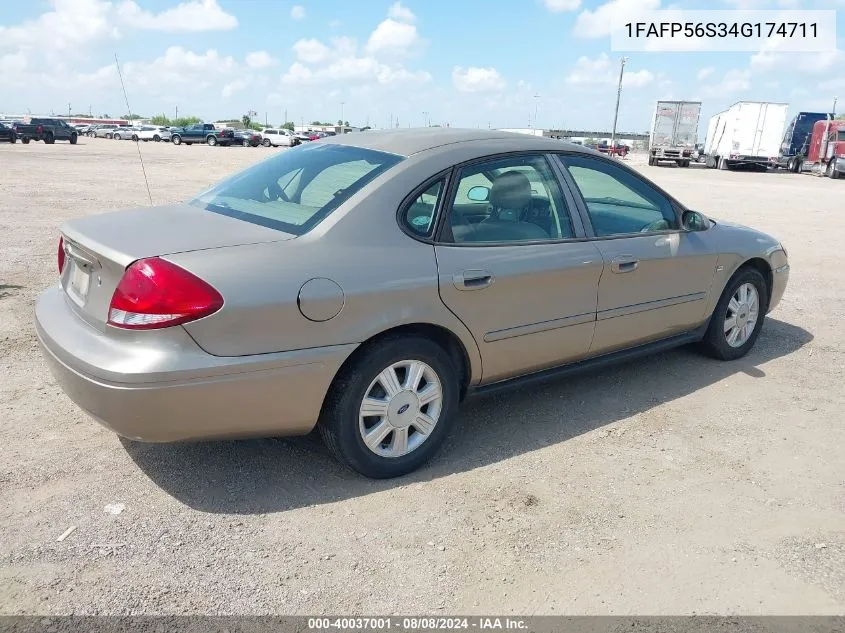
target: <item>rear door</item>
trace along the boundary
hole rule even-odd
[[[534,154],[492,158],[461,167],[454,178],[441,232],[435,247],[441,297],[447,307],[471,330],[481,352],[483,381],[487,383],[578,360],[587,354],[595,325],[596,292],[603,265],[601,255],[594,244],[585,240],[580,218],[570,213],[574,203],[567,189],[561,187],[554,168],[546,156]],[[425,222],[415,215],[413,221],[425,230]]]
[[[591,233],[604,261],[604,269],[598,289],[596,329],[589,355],[596,355],[686,332],[701,324],[706,319],[705,308],[715,272],[717,256],[711,247],[706,232],[687,232],[680,229],[679,211],[669,199],[641,176],[611,160],[581,154],[560,156],[572,180],[587,231]]]

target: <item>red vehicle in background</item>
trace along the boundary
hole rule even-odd
[[[835,179],[845,174],[845,119],[826,120],[817,121],[814,125],[812,133],[796,161],[794,171],[805,171],[823,174]]]
[[[611,156],[619,156],[624,158],[631,149],[626,145],[617,143],[612,146],[605,142],[597,144],[596,149],[602,153],[605,153]]]

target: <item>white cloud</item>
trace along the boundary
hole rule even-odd
[[[408,8],[402,5],[398,0],[390,8],[388,12],[388,17],[398,21],[411,23],[415,22],[416,18],[415,14]]]
[[[422,42],[415,25],[405,22],[401,22],[392,18],[387,18],[379,24],[370,36],[367,43],[367,51],[371,54],[403,54]]]
[[[577,10],[581,5],[581,0],[543,0],[543,3],[548,10],[555,13]]]
[[[290,17],[295,20],[303,20],[306,16],[306,11],[304,7],[300,5],[296,5],[291,8]]]
[[[615,85],[618,81],[618,68],[606,54],[603,53],[594,59],[584,56],[580,57],[566,78],[567,83],[578,85],[609,86]],[[623,76],[623,86],[634,88],[642,87],[653,82],[655,78],[654,73],[644,69],[637,71],[627,70]]]
[[[576,37],[591,38],[603,37],[611,34],[613,20],[618,24],[634,21],[648,11],[660,8],[661,0],[611,0],[593,10],[584,10],[577,16],[573,30]]]
[[[705,87],[703,91],[705,95],[713,97],[724,97],[746,91],[751,87],[751,71],[747,69],[732,69],[727,71],[722,79],[719,83]]]
[[[196,32],[226,30],[230,30],[238,27],[238,19],[233,15],[225,12],[216,0],[189,0],[169,9],[154,13],[141,9],[134,0],[123,0],[117,7],[117,14],[126,25],[141,29],[174,32]]]
[[[218,85],[221,79],[231,76],[241,69],[232,56],[222,56],[214,49],[210,49],[203,53],[196,53],[178,46],[172,46],[167,49],[163,55],[150,62],[127,62],[124,66],[124,72],[128,84],[133,87],[140,87],[158,93],[165,92],[170,87],[177,86],[181,89],[190,88],[194,93],[213,85]]]
[[[802,74],[823,74],[836,69],[841,69],[845,63],[845,51],[837,49],[832,51],[805,53],[788,53],[766,50],[756,53],[751,57],[750,64],[751,70],[764,72],[775,70],[780,73],[792,71],[796,71]]]
[[[702,68],[698,72],[696,77],[700,81],[705,79],[711,75],[715,72],[715,67],[710,66]]]
[[[473,67],[464,68],[456,65],[453,70],[452,75],[452,81],[455,88],[461,92],[490,92],[503,90],[506,86],[506,82],[497,70],[491,67],[487,68]]]
[[[328,25],[330,29],[335,29],[339,28],[342,24],[343,23],[339,20],[335,19],[330,21]]]
[[[299,60],[308,63],[319,63],[327,59],[331,53],[330,49],[318,40],[313,39],[302,39],[297,41],[292,47]]]
[[[845,90],[845,78],[836,78],[821,82],[818,86],[819,90],[824,91],[841,90]]]
[[[245,58],[245,62],[248,68],[259,69],[267,68],[275,65],[276,61],[268,52],[263,50],[261,51],[256,51],[248,53]]]
[[[253,82],[248,78],[246,79],[237,79],[226,84],[222,89],[221,94],[224,99],[227,99],[236,93],[244,90]]]

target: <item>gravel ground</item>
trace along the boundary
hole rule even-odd
[[[328,613],[601,614],[842,614],[845,607],[845,433],[843,429],[845,282],[839,265],[829,265],[845,239],[845,183],[805,175],[741,173],[645,166],[637,156],[630,161],[693,208],[768,231],[784,241],[793,267],[790,287],[748,357],[732,363],[715,362],[685,348],[594,374],[466,403],[458,428],[434,463],[408,478],[383,482],[366,481],[340,468],[312,438],[176,445],[145,445],[122,441],[80,412],[57,387],[40,356],[32,323],[33,301],[56,277],[57,226],[67,218],[148,203],[135,143],[98,139],[69,144],[0,145],[0,515],[0,614],[305,614]],[[181,199],[278,149],[186,147],[149,143],[140,145],[155,203]]]

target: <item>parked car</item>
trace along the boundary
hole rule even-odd
[[[205,143],[212,146],[217,145],[230,145],[235,143],[234,130],[230,128],[225,128],[221,130],[217,130],[213,124],[203,123],[195,125],[179,128],[172,132],[171,140],[174,145],[200,143]]]
[[[262,143],[262,135],[256,131],[251,129],[242,129],[234,131],[235,140],[235,144],[239,143],[245,147],[247,146],[256,147]]]
[[[95,138],[107,138],[112,139],[114,133],[120,126],[113,124],[102,124],[95,129],[94,134]]]
[[[302,141],[288,129],[265,128],[262,132],[262,143],[265,147],[276,146],[287,146],[289,147],[297,145]]]
[[[105,426],[135,441],[166,441],[306,434],[316,425],[333,455],[369,477],[393,477],[413,471],[435,454],[457,420],[459,401],[470,395],[527,384],[692,342],[722,361],[743,357],[754,345],[768,312],[780,302],[790,273],[787,253],[777,239],[755,230],[718,221],[690,208],[623,163],[560,140],[494,131],[425,128],[345,135],[277,154],[229,178],[186,203],[79,217],[61,226],[58,255],[59,282],[42,292],[35,309],[36,332],[54,376],[70,397]]]
[[[15,128],[3,122],[0,122],[0,141],[3,141],[11,143],[16,143],[17,139],[17,134]]]
[[[77,131],[77,133],[81,136],[86,134],[91,125],[87,124],[77,124],[73,126]]]
[[[132,138],[137,141],[152,141],[157,142],[170,140],[171,134],[168,128],[155,126],[140,126],[134,134]]]
[[[132,126],[119,126],[113,130],[111,138],[115,140],[137,140],[136,138],[139,128]]]
[[[32,118],[29,124],[19,124],[15,127],[17,136],[24,144],[28,143],[32,140],[39,141],[44,141],[45,144],[51,144],[58,140],[66,140],[73,144],[77,144],[78,132],[72,126],[62,119],[46,118]]]

